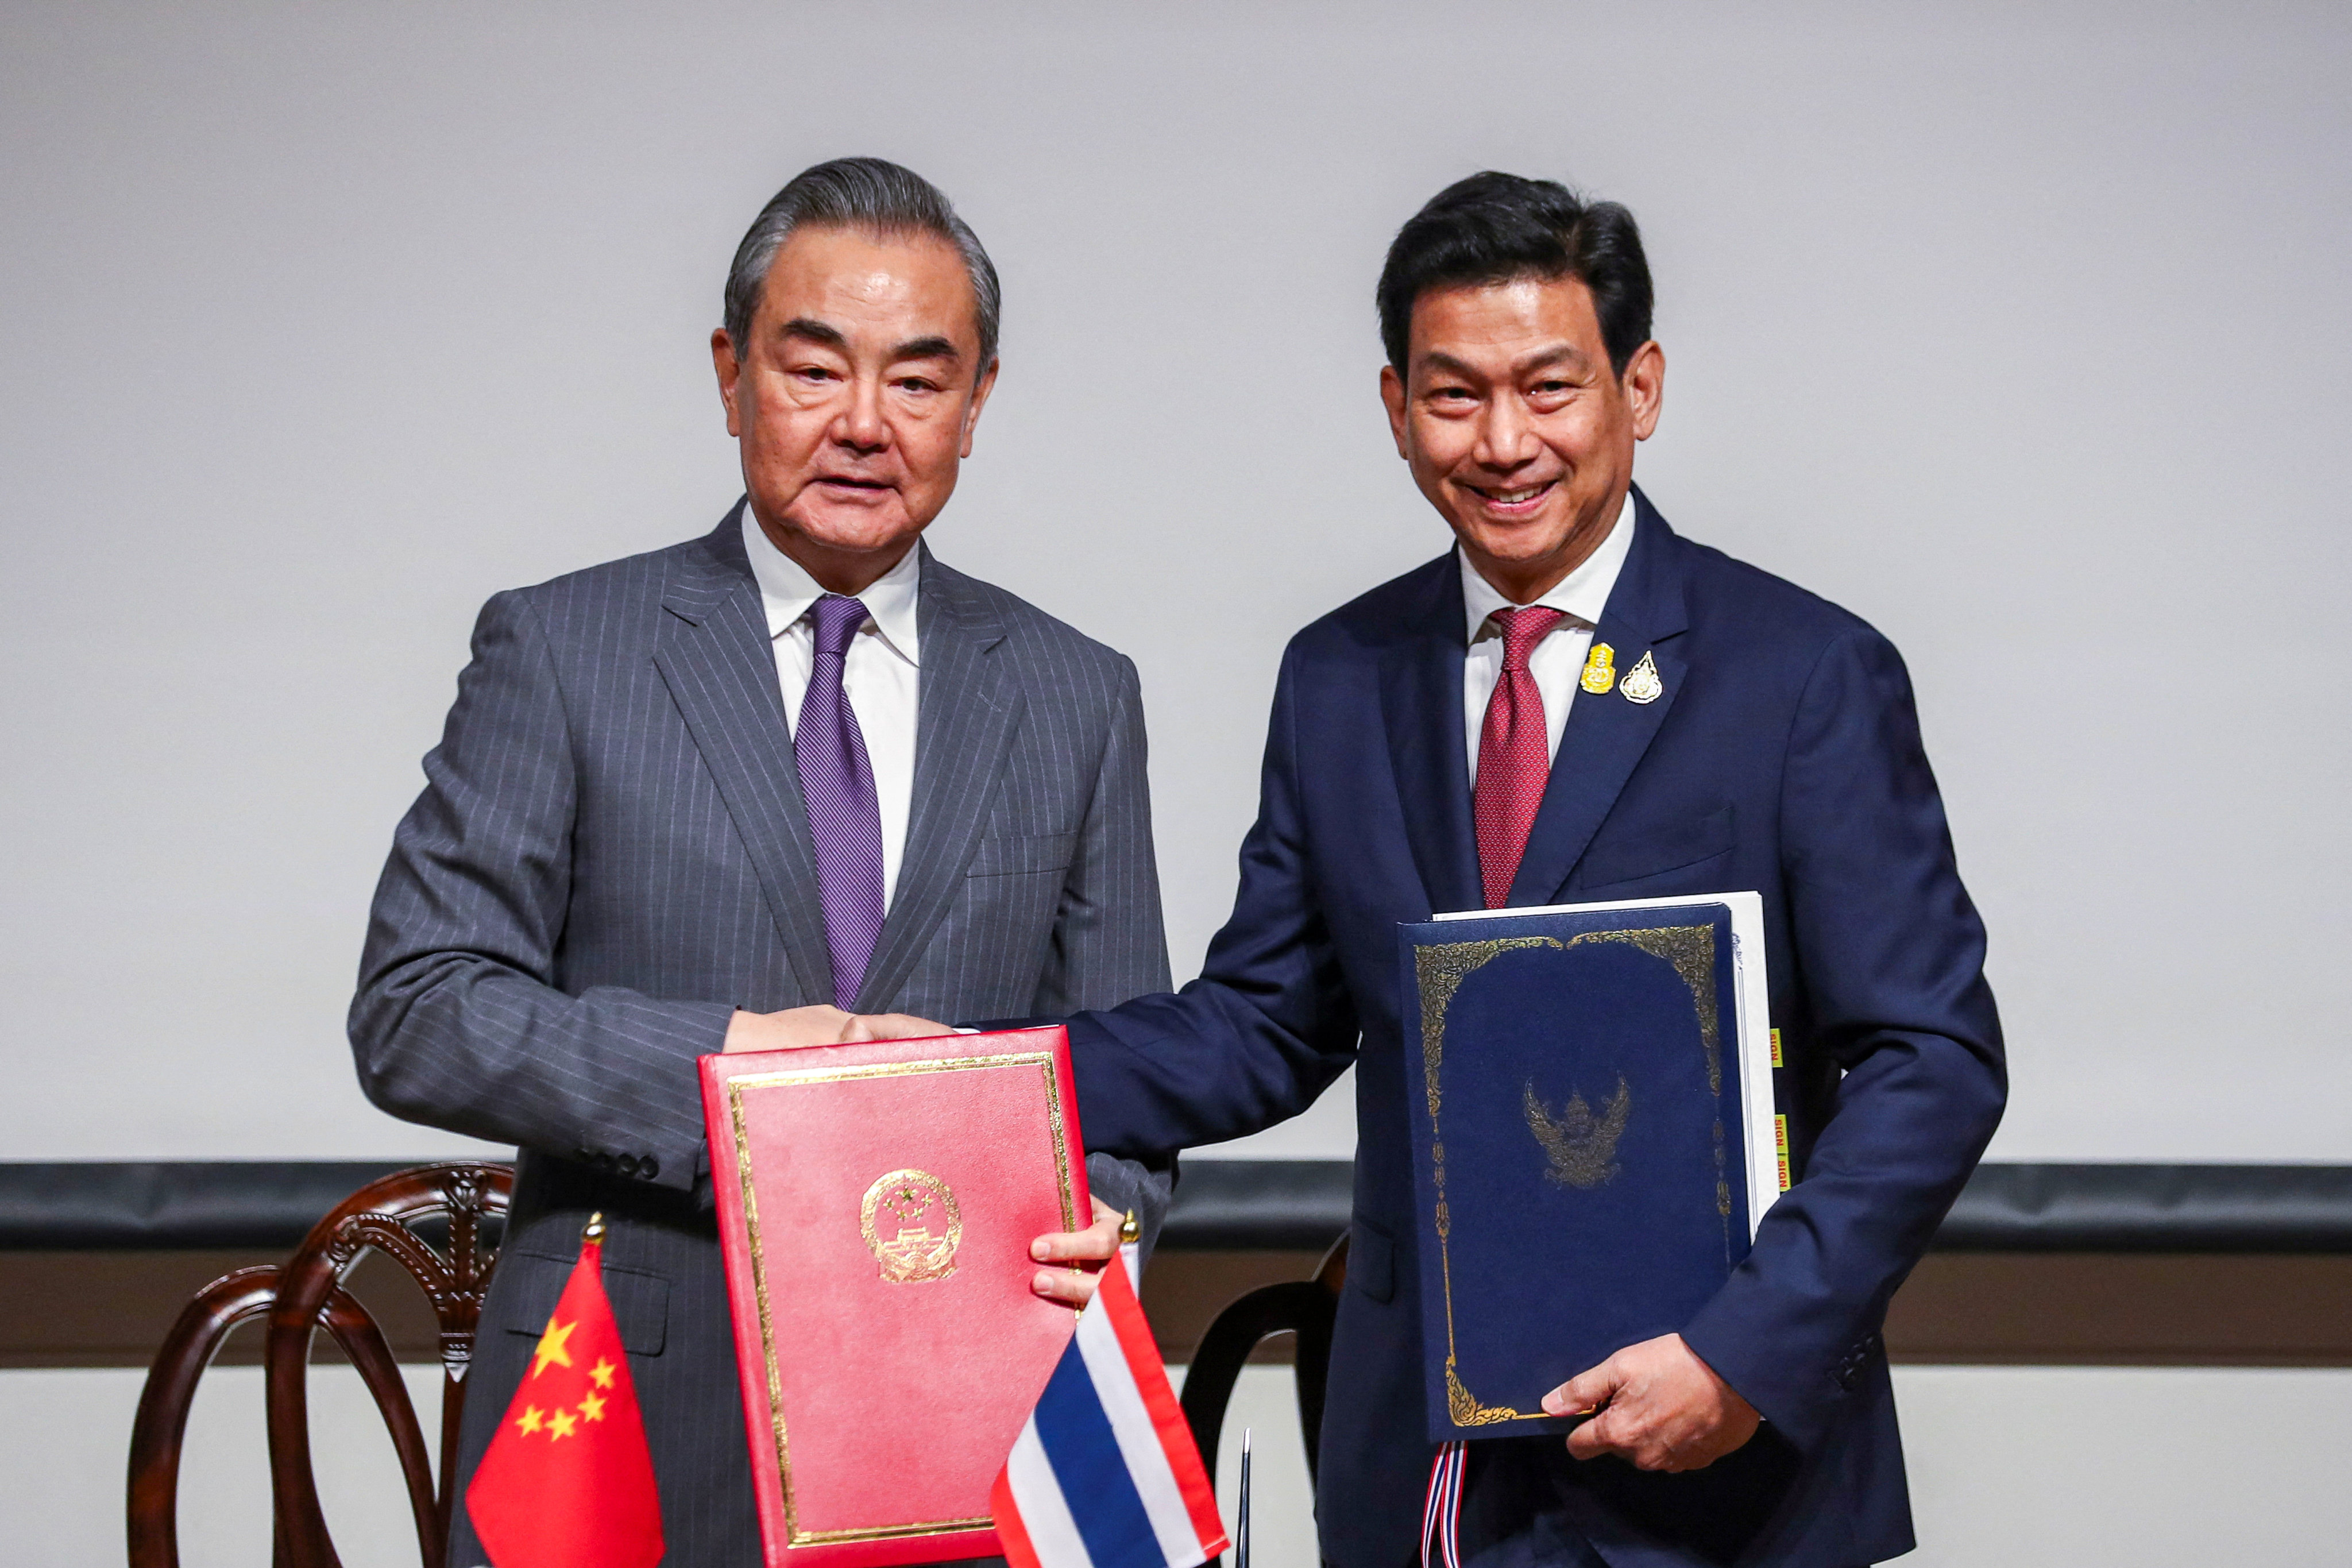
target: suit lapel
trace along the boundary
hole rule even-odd
[[[1618,682],[1606,693],[1580,692],[1573,701],[1540,805],[1507,902],[1517,907],[1555,902],[1572,870],[1673,708],[1688,668],[1670,640],[1685,631],[1687,624],[1673,532],[1636,489],[1633,493],[1636,534],[1593,639],[1612,646]],[[1624,696],[1625,682],[1646,653],[1653,661],[1662,690],[1654,700],[1640,704]]]
[[[914,785],[907,836],[889,911],[857,996],[858,1011],[884,1008],[903,985],[953,900],[981,836],[1009,747],[1025,707],[1025,696],[992,650],[1004,636],[1003,627],[962,575],[939,564],[925,548],[919,591],[919,700]]]
[[[740,541],[740,502],[667,584],[654,658],[752,861],[804,1001],[831,1000],[832,977],[813,844],[803,803],[764,608]]]
[[[1382,702],[1388,743],[1410,847],[1433,912],[1482,907],[1468,781],[1463,687],[1466,641],[1458,561],[1451,552],[1420,570],[1427,581],[1418,585],[1419,603],[1410,609],[1397,638],[1384,652]]]

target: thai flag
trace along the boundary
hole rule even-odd
[[[1213,1489],[1172,1390],[1130,1279],[1131,1258],[1125,1266],[1105,1268],[1094,1303],[1080,1314],[1074,1336],[996,1481],[991,1503],[1002,1549],[1013,1568],[1198,1568],[1227,1546]]]

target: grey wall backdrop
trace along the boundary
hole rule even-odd
[[[2014,1159],[2344,1160],[2352,1144],[2340,981],[2347,935],[2346,426],[2352,405],[2352,19],[2333,7],[1518,5],[965,6],[910,0],[888,7],[10,6],[0,17],[0,735],[1,1151],[10,1159],[398,1155],[460,1146],[373,1113],[353,1087],[341,1022],[371,887],[488,593],[704,530],[738,493],[704,345],[732,243],[781,180],[818,157],[868,151],[910,163],[952,193],[1006,278],[1005,375],[935,548],[1135,655],[1147,682],[1163,869],[1179,973],[1189,973],[1227,900],[1278,647],[1298,624],[1443,547],[1379,416],[1370,288],[1387,237],[1438,185],[1482,165],[1562,176],[1633,205],[1651,240],[1669,370],[1666,417],[1638,473],[1679,527],[1855,608],[1909,655],[2011,1034],[2017,1094],[1995,1155]],[[1330,1100],[1256,1152],[1344,1153],[1347,1108]]]

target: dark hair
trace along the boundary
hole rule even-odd
[[[818,163],[795,176],[766,205],[739,246],[724,289],[724,327],[739,355],[743,353],[760,296],[775,254],[794,231],[804,226],[856,228],[882,235],[930,234],[952,245],[964,262],[974,295],[981,372],[996,359],[1001,307],[999,277],[980,241],[940,190],[908,168],[874,157],[850,157]]]
[[[1389,250],[1377,289],[1382,342],[1389,360],[1400,375],[1406,374],[1412,310],[1420,298],[1431,290],[1498,284],[1526,278],[1580,279],[1591,293],[1613,372],[1622,376],[1633,353],[1651,336],[1654,300],[1652,284],[1637,226],[1630,211],[1614,202],[1590,202],[1559,183],[1488,171],[1460,180],[1433,197],[1400,229]]]

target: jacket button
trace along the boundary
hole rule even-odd
[[[620,1173],[625,1177],[635,1177],[638,1173],[638,1162],[635,1155],[624,1154],[618,1157],[617,1164]]]
[[[639,1173],[644,1179],[652,1180],[657,1175],[659,1168],[657,1158],[649,1154],[641,1160]]]

